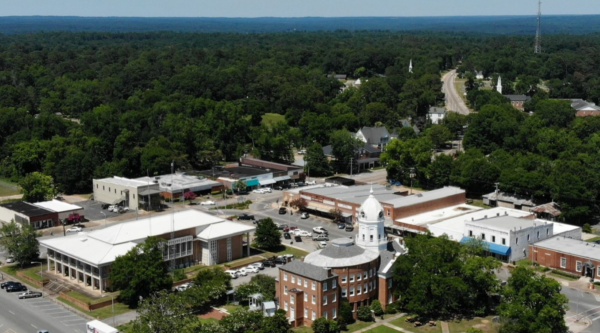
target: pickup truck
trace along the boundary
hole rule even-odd
[[[255,220],[254,215],[242,214],[243,215],[238,216],[238,220]]]

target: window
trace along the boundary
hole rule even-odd
[[[291,294],[293,295],[290,295],[290,304],[295,304],[295,295]]]
[[[111,188],[109,187],[108,191],[111,192]]]
[[[308,300],[308,294],[306,293],[304,293],[304,301],[307,302]]]
[[[368,274],[366,270],[364,273],[364,274],[363,278],[366,279],[368,278]]]
[[[354,287],[351,287],[350,290],[350,296],[354,296]]]
[[[286,286],[284,286],[284,294],[287,295],[288,293],[288,287]]]
[[[337,293],[333,293],[335,294],[332,294],[332,303],[335,303],[337,300]]]
[[[307,288],[308,286],[308,280],[306,279],[304,279],[304,287]]]
[[[287,311],[289,307],[288,303],[286,300],[284,303],[284,309]]]
[[[362,274],[360,273],[358,273],[356,277],[356,280],[359,281],[362,279]]]
[[[473,237],[473,232],[474,231],[470,230],[469,230],[468,234],[469,232],[469,237]]]
[[[482,233],[481,235],[481,239],[484,240],[486,239],[486,237],[485,233]]]
[[[365,241],[365,235],[363,232],[362,237],[362,241]]]
[[[304,318],[307,318],[308,316],[308,308],[304,308]]]
[[[310,289],[315,290],[316,290],[316,282],[313,281],[312,284],[312,288]]]
[[[506,239],[504,238],[502,238],[502,245],[506,245]]]
[[[598,267],[597,272],[597,276],[599,276],[600,278],[600,267]]]
[[[315,320],[316,318],[316,311],[313,310],[312,313],[312,320]]]
[[[332,280],[332,289],[336,289],[337,285],[337,280],[333,279],[335,280]]]
[[[373,242],[373,235],[370,235],[370,242]]]
[[[343,274],[341,283],[344,283],[344,285],[347,281],[347,277],[348,276],[344,275]]]
[[[301,278],[297,278],[297,282],[298,286],[301,286],[302,284],[302,279]]]
[[[325,311],[323,313],[324,318],[327,319],[328,319],[328,313],[329,312]]]
[[[332,319],[333,319],[337,318],[337,312],[336,308],[333,308],[332,311]]]
[[[576,261],[576,270],[577,272],[581,272],[582,270],[582,262],[580,261]]]
[[[358,295],[362,294],[361,284],[360,286],[359,284],[356,288],[356,294]]]
[[[546,229],[546,234],[548,237],[549,233],[549,229]]]
[[[327,300],[327,295],[326,295],[324,296],[323,297],[323,305],[327,305],[328,299]]]
[[[133,194],[133,199],[135,199],[135,194]]]
[[[537,239],[541,238],[540,237],[540,233],[541,232],[537,231]]]
[[[367,290],[367,286],[370,286],[371,286],[372,282],[371,283],[370,281],[368,285],[367,284],[366,282],[363,287],[365,293],[366,293],[368,289]],[[369,289],[370,292],[372,289]]]
[[[327,291],[328,286],[327,288],[327,282],[326,280],[323,284],[323,291]]]
[[[292,284],[296,282],[295,280],[295,276],[292,276],[291,278],[291,282]]]
[[[105,190],[105,186],[103,184],[103,192]]]
[[[96,184],[97,188],[99,188],[99,184]]]
[[[370,269],[372,270],[369,270],[369,277],[372,277],[373,275],[374,269]]]
[[[560,267],[562,268],[566,268],[567,262],[567,258],[565,257],[561,257],[561,262]]]
[[[495,243],[496,241],[496,237],[494,236],[492,236],[492,242]]]
[[[388,279],[388,289],[391,289],[392,288],[392,284],[393,280],[392,279]]]
[[[530,241],[530,236],[528,233],[527,237],[527,241]]]
[[[341,294],[341,298],[342,296],[343,298],[347,297],[347,290],[346,288],[342,288]]]
[[[518,244],[519,239],[520,238],[516,237],[515,242],[515,244]]]
[[[316,304],[316,295],[312,295],[312,304]]]
[[[287,281],[288,279],[287,273],[284,273],[284,281]]]
[[[355,281],[355,276],[356,275],[352,274],[350,276],[350,281],[351,283]]]
[[[391,211],[389,208],[387,211],[387,215],[390,216],[391,212]],[[334,316],[334,318],[335,318],[335,317]]]

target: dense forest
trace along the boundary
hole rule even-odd
[[[389,147],[388,166],[391,178],[405,180],[407,167],[416,167],[418,185],[431,188],[451,183],[466,187],[473,193],[483,193],[499,179],[504,188],[567,203],[566,199],[586,201],[586,207],[568,210],[573,218],[586,218],[596,211],[599,153],[591,145],[598,130],[595,119],[572,119],[544,113],[544,108],[565,109],[546,98],[583,98],[597,102],[600,97],[600,36],[576,36],[556,35],[544,42],[544,54],[533,55],[530,36],[472,37],[446,33],[401,34],[389,32],[319,32],[256,34],[215,33],[207,34],[158,32],[154,33],[46,33],[0,36],[0,175],[15,180],[37,170],[53,177],[55,184],[66,193],[90,191],[91,178],[118,175],[130,177],[169,172],[171,160],[182,170],[206,168],[225,160],[232,161],[247,153],[269,160],[291,161],[293,148],[310,147],[313,153],[331,142],[343,147],[359,127],[382,124],[400,131],[402,139]],[[471,106],[482,111],[467,118],[451,115],[445,124],[432,126],[423,120],[430,106],[443,105],[440,77],[443,71],[456,67],[467,79]],[[514,110],[500,94],[481,88],[472,77],[475,70],[483,70],[486,76],[501,76],[507,89],[534,96],[527,109],[536,112],[534,118]],[[463,146],[472,149],[456,158],[432,157],[435,146],[462,131],[464,125],[468,125]],[[342,90],[343,83],[326,75],[343,73],[354,79],[361,78],[362,85]],[[420,135],[401,127],[401,119],[408,119],[422,129]],[[350,165],[336,161],[321,172],[345,171]],[[536,183],[516,176],[535,171]],[[574,176],[578,181],[553,177],[557,172],[560,177]],[[408,72],[408,62],[413,59],[414,73]]]

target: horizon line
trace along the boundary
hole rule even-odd
[[[330,19],[336,19],[349,18],[354,19],[377,18],[397,19],[402,18],[479,18],[503,18],[512,17],[516,18],[523,17],[521,18],[537,17],[537,14],[532,14],[530,15],[457,15],[449,16],[443,15],[421,16],[258,16],[238,17],[216,16],[111,16],[96,16],[74,15],[0,15],[0,19],[3,18],[117,18],[156,19],[161,18],[190,19],[305,19],[309,18]],[[596,14],[546,14],[541,17],[551,17],[574,16],[584,17],[585,16],[600,16],[600,13]]]

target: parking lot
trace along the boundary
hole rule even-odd
[[[108,211],[108,209],[102,209],[102,203],[100,202],[89,200],[82,201],[73,203],[73,204],[84,208],[84,215],[87,220],[91,221],[95,221],[102,220],[106,217],[107,218],[118,216],[124,216],[135,217],[135,211],[131,211],[121,214]]]
[[[234,288],[240,285],[241,284],[250,282],[251,278],[256,275],[261,274],[267,275],[273,277],[277,277],[278,271],[278,267],[282,265],[277,265],[277,267],[265,267],[265,269],[264,270],[260,270],[259,273],[255,273],[249,272],[247,276],[240,276],[236,279],[232,279],[231,281]]]

